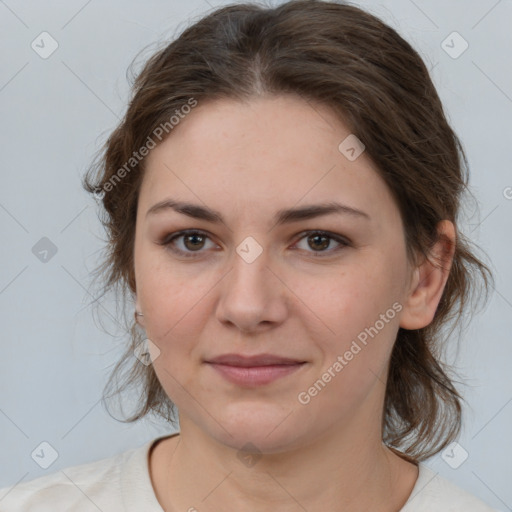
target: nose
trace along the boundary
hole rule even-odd
[[[289,290],[277,272],[269,266],[269,261],[264,250],[255,260],[250,263],[236,253],[232,267],[220,284],[220,297],[217,305],[216,316],[219,321],[236,327],[241,331],[248,333],[256,333],[276,326],[282,323],[288,314]]]

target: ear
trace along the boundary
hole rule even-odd
[[[414,274],[408,291],[400,321],[400,327],[411,330],[425,327],[432,322],[447,281],[455,253],[456,237],[454,224],[447,220],[443,220],[437,225],[438,240],[432,248],[428,258],[413,270]]]
[[[137,315],[137,312],[143,313],[140,306],[138,296],[137,297],[136,295],[134,316],[135,320],[140,326],[145,327],[145,325],[144,316]]]

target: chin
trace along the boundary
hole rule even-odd
[[[221,443],[238,450],[252,445],[262,453],[278,453],[290,450],[303,443],[308,435],[308,426],[307,421],[297,421],[291,409],[280,407],[273,405],[258,406],[254,404],[235,407],[233,403],[224,413],[221,418],[215,416],[219,422],[210,424],[208,429],[211,436]]]

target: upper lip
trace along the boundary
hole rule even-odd
[[[223,364],[232,366],[247,367],[261,366],[283,364],[296,364],[306,362],[301,360],[270,354],[262,354],[249,356],[240,354],[225,354],[207,360],[206,363],[212,363]]]

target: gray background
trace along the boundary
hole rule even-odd
[[[87,1],[49,2],[0,0],[0,108],[1,164],[0,215],[2,256],[0,270],[0,307],[2,326],[0,369],[0,487],[9,486],[70,466],[110,456],[172,431],[173,427],[148,421],[129,426],[113,420],[99,404],[104,382],[121,352],[122,339],[109,337],[91,314],[90,273],[98,262],[103,237],[94,202],[81,188],[80,179],[97,150],[121,117],[128,98],[126,71],[134,56],[149,44],[169,38],[212,8],[226,3],[201,0],[175,1]],[[470,455],[458,469],[452,469],[439,454],[428,461],[429,467],[501,510],[512,510],[512,450],[510,438],[512,419],[512,381],[510,377],[512,312],[512,272],[510,264],[512,199],[511,147],[512,67],[509,62],[512,51],[512,4],[509,0],[437,1],[388,0],[359,3],[394,27],[420,52],[429,67],[453,127],[460,136],[469,157],[472,188],[481,210],[470,209],[462,229],[490,255],[497,283],[487,308],[475,316],[462,340],[455,366],[467,385],[459,388],[471,407],[465,410],[466,422],[459,443]],[[60,455],[47,470],[40,468],[30,456],[43,440],[51,444]],[[43,31],[48,31],[60,46],[48,59],[42,59],[30,46]],[[455,59],[444,50],[441,43],[455,30],[470,44],[466,51]],[[43,236],[49,238],[58,251],[44,263],[31,250]],[[115,304],[104,300],[101,309],[115,316]],[[462,48],[455,39],[453,50]]]

